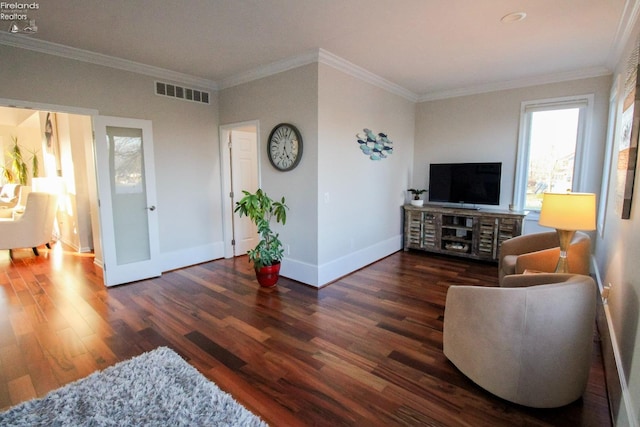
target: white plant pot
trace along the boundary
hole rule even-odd
[[[416,206],[423,206],[424,202],[423,200],[417,200],[413,199],[410,201],[411,205]]]

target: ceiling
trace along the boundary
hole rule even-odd
[[[608,74],[621,54],[614,48],[626,34],[638,0],[383,0],[194,0],[184,1],[134,0],[52,0],[39,2],[39,9],[28,11],[29,17],[37,19],[38,33],[29,37],[162,68],[211,81],[221,87],[234,76],[319,49],[326,51],[420,97],[462,90],[471,90],[510,82],[514,84],[572,76],[577,77]],[[502,17],[513,12],[526,12],[526,20],[510,23],[501,22]]]

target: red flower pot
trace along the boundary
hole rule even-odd
[[[275,286],[279,278],[279,274],[281,262],[278,262],[270,266],[265,266],[259,269],[256,269],[256,276],[259,284],[263,287],[271,287]]]

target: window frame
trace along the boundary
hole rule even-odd
[[[589,151],[591,143],[590,132],[593,114],[594,94],[579,95],[521,102],[520,117],[515,179],[513,197],[513,205],[516,210],[525,210],[530,151],[531,113],[550,110],[576,108],[580,109],[578,125],[572,185],[572,191],[577,192],[585,191],[587,169],[586,164],[586,155]],[[537,219],[540,210],[529,210],[528,219]]]

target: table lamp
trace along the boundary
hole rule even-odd
[[[576,193],[568,192],[566,193],[544,193],[542,205],[539,220],[540,225],[556,229],[559,238],[560,246],[560,255],[555,273],[568,273],[567,252],[574,235],[577,230],[595,230],[596,202],[595,194],[591,193]]]

